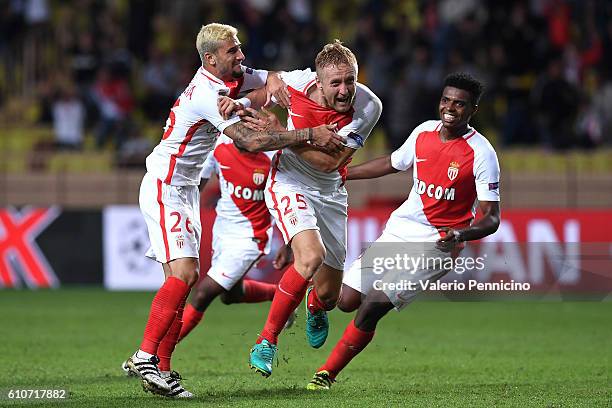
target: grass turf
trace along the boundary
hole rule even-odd
[[[295,327],[281,337],[278,363],[271,378],[265,379],[247,368],[248,352],[264,322],[269,304],[225,306],[215,301],[199,327],[176,349],[173,367],[183,373],[185,387],[198,395],[193,401],[169,400],[143,393],[137,380],[123,377],[119,365],[138,346],[152,297],[152,293],[112,293],[97,289],[64,289],[56,291],[0,291],[0,366],[4,375],[0,377],[0,405],[117,406],[306,406],[353,406],[482,407],[505,406],[528,407],[612,407],[612,302],[475,302],[417,301],[401,313],[392,312],[380,324],[373,343],[348,366],[329,392],[308,392],[305,385],[330,352],[351,317],[340,312],[331,312],[331,337],[322,349],[312,350],[306,344],[302,311]],[[71,395],[66,401],[8,401],[5,396],[8,389],[65,388]]]

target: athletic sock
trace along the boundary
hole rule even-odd
[[[178,341],[179,342],[191,332],[199,323],[202,319],[205,312],[201,312],[195,308],[192,304],[187,304],[184,311],[183,316],[183,322],[179,336]]]
[[[252,280],[243,280],[243,286],[244,296],[242,300],[243,303],[257,303],[267,301],[272,301],[274,297],[276,289],[276,285],[268,283],[254,281]]]
[[[175,318],[167,333],[163,338],[159,345],[157,354],[159,359],[160,359],[159,366],[160,371],[171,371],[170,362],[172,354],[176,346],[183,322],[183,316],[186,298],[184,299],[178,310]]]
[[[190,286],[179,278],[173,277],[169,277],[164,283],[157,293],[152,302],[150,313],[144,332],[143,339],[140,348],[141,350],[151,354],[157,354],[158,348],[160,343],[170,328],[177,316],[178,309],[185,302],[190,290]]]
[[[299,274],[292,264],[285,272],[279,283],[271,305],[267,320],[263,330],[257,342],[260,343],[264,338],[271,343],[277,344],[279,335],[288,319],[291,314],[303,299],[309,282]]]
[[[333,309],[333,307],[330,308],[321,301],[316,293],[316,289],[314,286],[313,289],[309,292],[307,305],[309,311],[314,314],[318,311],[322,310],[327,311]]]
[[[330,373],[330,378],[334,379],[343,368],[358,354],[367,346],[374,336],[375,332],[366,332],[357,328],[352,320],[345,330],[342,337],[336,345],[325,363],[318,371],[325,370]]]

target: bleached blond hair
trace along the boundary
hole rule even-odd
[[[210,23],[201,27],[196,39],[196,47],[202,61],[204,61],[204,53],[212,53],[216,52],[222,42],[237,36],[238,30],[234,27],[229,25],[216,23]]]
[[[353,65],[357,70],[357,61],[355,56],[351,50],[342,44],[341,40],[335,39],[332,43],[326,44],[323,48],[317,55],[315,59],[315,66],[318,74],[322,68],[329,65],[336,66],[343,64]]]

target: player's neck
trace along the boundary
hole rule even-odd
[[[224,78],[219,71],[213,67],[209,65],[202,65],[202,69],[206,71],[207,73],[224,82],[230,82],[234,80],[234,78],[230,76],[227,76],[230,78]]]
[[[329,107],[325,98],[322,92],[318,87],[313,84],[307,91],[306,89],[306,93],[308,97],[319,105],[325,107]]]
[[[444,142],[455,140],[461,137],[467,133],[469,128],[467,124],[463,126],[458,128],[453,129],[449,129],[443,126],[440,130],[439,135],[441,141]]]

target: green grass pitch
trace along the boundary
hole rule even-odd
[[[69,390],[70,398],[59,402],[14,402],[0,396],[0,406],[121,406],[245,406],[249,407],[290,406],[317,407],[333,406],[498,407],[612,407],[612,302],[559,302],[513,301],[485,302],[417,301],[401,313],[392,312],[381,322],[373,342],[340,376],[329,392],[308,392],[305,385],[333,347],[351,316],[335,310],[330,316],[332,329],[327,344],[320,350],[309,349],[305,339],[302,311],[295,327],[281,337],[279,359],[272,376],[267,380],[248,369],[247,354],[265,320],[269,304],[227,306],[215,302],[200,325],[176,350],[173,368],[183,373],[185,387],[198,396],[192,401],[176,401],[145,394],[137,380],[123,377],[118,366],[138,346],[152,297],[152,293],[111,293],[98,289],[64,289],[55,291],[0,291],[0,390],[39,388],[63,388]]]

